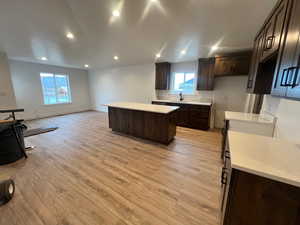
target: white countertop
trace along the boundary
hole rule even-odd
[[[164,100],[153,100],[153,102],[162,102],[169,103],[184,104],[199,105],[203,105],[210,106],[213,104],[210,102],[205,102],[189,101],[180,101]]]
[[[299,161],[300,157],[300,146],[289,142],[269,137],[243,133],[233,131],[229,131],[228,134],[232,168],[278,181],[299,187],[300,187],[300,165]]]
[[[105,106],[118,108],[135,110],[142,111],[160,113],[167,114],[176,110],[180,108],[179,107],[173,106],[166,106],[160,105],[146,104],[131,102],[115,102],[117,103],[105,104]]]
[[[228,120],[233,120],[258,123],[274,123],[276,118],[268,114],[257,114],[245,113],[239,112],[225,111],[225,119]]]

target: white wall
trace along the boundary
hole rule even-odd
[[[91,100],[93,108],[100,111],[107,111],[107,107],[103,106],[103,104],[119,101],[128,101],[144,103],[151,103],[151,101],[155,95],[155,78],[155,69],[153,64],[147,64],[145,65],[129,66],[110,69],[102,70],[93,70],[89,71],[89,76],[91,96]]]
[[[267,94],[264,98],[264,103],[262,109],[263,112],[267,112],[272,114],[277,117],[277,124],[275,132],[275,136],[279,138],[288,140],[296,143],[300,143],[300,101],[296,101],[282,98],[273,97]]]
[[[16,101],[12,85],[11,78],[8,61],[6,54],[2,53],[0,53],[0,109],[12,109],[16,108]],[[0,115],[0,118],[2,118],[2,115]]]
[[[246,104],[248,94],[246,92],[246,87],[248,79],[248,76],[230,76],[228,77],[220,77],[215,79],[214,100],[216,112],[215,119],[215,127],[220,128],[224,127],[224,112],[227,111],[245,112],[245,102]]]
[[[9,62],[13,85],[18,108],[24,108],[26,112],[22,115],[24,119],[32,119],[64,114],[88,110],[90,109],[90,101],[88,81],[88,72],[84,70],[67,68],[60,67],[41,64],[23,62],[11,60]],[[52,105],[44,105],[42,90],[40,79],[40,73],[42,72],[57,73],[69,75],[72,99],[72,103],[68,104]]]

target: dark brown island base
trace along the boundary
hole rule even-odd
[[[176,111],[179,107],[164,106],[158,105],[145,104],[128,102],[120,102],[118,103],[108,104],[109,118],[109,127],[113,130],[111,131],[119,132],[138,137],[158,142],[164,144],[169,144],[173,140],[176,133]]]

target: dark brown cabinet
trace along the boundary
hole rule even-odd
[[[300,79],[299,68],[300,46],[300,22],[299,18],[300,12],[300,2],[296,0],[291,2],[292,8],[289,25],[285,42],[284,43],[281,62],[278,68],[277,73],[274,80],[273,85],[272,95],[286,97],[296,99],[300,99]]]
[[[300,224],[300,189],[294,186],[293,186],[266,178],[234,169],[230,169],[230,167],[224,167],[222,178],[223,188],[222,225],[278,225],[296,225]]]
[[[273,96],[288,97],[286,98],[300,99],[300,76],[299,72],[300,44],[300,22],[299,18],[300,12],[300,4],[299,0],[279,0],[255,40],[254,48],[247,87],[247,92],[258,94],[272,94]]]
[[[197,90],[213,90],[214,88],[214,72],[215,58],[200,58],[198,62],[198,73],[197,86]]]
[[[215,76],[222,76],[243,75],[247,75],[249,72],[251,53],[249,52],[242,52],[244,53],[233,54],[225,56],[217,56],[215,60],[215,64],[214,73]]]
[[[262,33],[256,37],[254,44],[254,48],[253,50],[251,62],[249,74],[247,86],[247,91],[250,93],[265,93],[264,88],[265,90],[265,86],[258,80],[259,78],[262,79],[262,77],[259,77],[258,74],[259,70],[258,72],[259,65],[263,50],[264,40],[264,34]]]
[[[167,62],[163,62],[161,63],[156,63],[156,71],[155,88],[157,90],[168,90],[170,85],[171,64]]]
[[[204,130],[208,130],[210,127],[210,122],[211,106],[205,105],[197,105],[182,103],[163,102],[157,101],[152,101],[152,104],[167,105],[172,106],[176,106],[180,107],[176,112],[176,122],[177,126],[187,127],[190,128]]]
[[[276,9],[269,20],[265,26],[264,33],[264,42],[262,56],[262,60],[264,60],[267,58],[279,49],[281,39],[283,36],[284,24],[288,2],[289,1],[281,1],[276,8]]]

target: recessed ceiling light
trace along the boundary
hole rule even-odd
[[[120,58],[118,56],[114,56],[114,60],[118,60]]]
[[[74,39],[74,34],[70,32],[69,31],[66,35],[67,38],[70,39]]]
[[[41,57],[41,60],[45,61],[49,60],[45,57]]]
[[[185,55],[186,54],[186,50],[182,50],[181,53],[183,55]]]
[[[216,45],[215,45],[211,47],[211,50],[214,51],[218,49],[219,47]]]
[[[156,58],[160,58],[161,56],[162,55],[158,53],[157,55],[156,53]]]
[[[114,10],[112,13],[113,16],[115,17],[119,17],[120,16],[120,12],[118,10]]]
[[[84,65],[85,68],[89,68],[89,65],[87,64]]]

